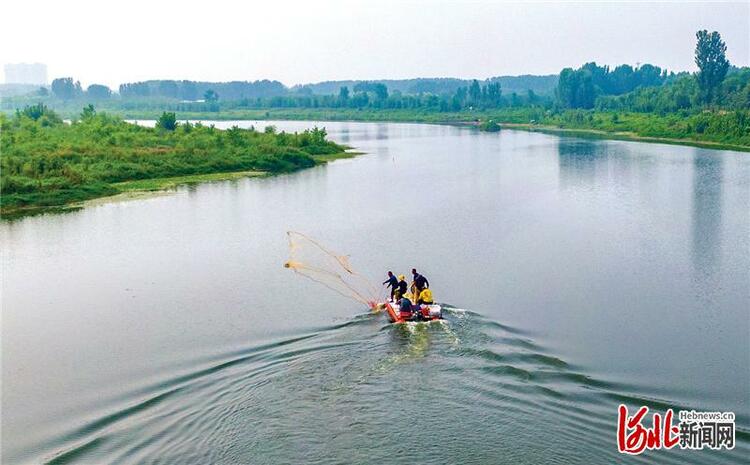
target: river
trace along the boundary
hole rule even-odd
[[[2,308],[2,463],[437,463],[746,463],[750,447],[750,154],[668,145],[573,138],[508,130],[490,134],[472,128],[421,124],[273,122],[280,130],[301,130],[316,124],[326,127],[331,138],[364,154],[289,175],[181,187],[171,195],[94,205],[68,214],[49,214],[0,223],[3,247]],[[388,269],[405,274],[414,266],[429,278],[436,300],[446,305],[446,322],[405,328],[281,267],[288,256],[286,230],[300,231],[349,256],[354,268],[379,285]],[[737,446],[732,450],[653,450],[627,460],[616,450],[617,407],[638,408],[735,412]],[[216,122],[217,127],[266,125],[260,122]]]

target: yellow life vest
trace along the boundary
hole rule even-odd
[[[424,303],[429,304],[433,303],[433,298],[431,290],[429,288],[423,289],[419,295],[419,300],[420,300]]]

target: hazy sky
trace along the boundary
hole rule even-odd
[[[326,80],[431,77],[485,78],[490,76],[557,73],[562,67],[580,65],[588,61],[609,64],[648,62],[673,70],[693,70],[694,32],[699,29],[718,30],[728,45],[728,57],[733,64],[748,66],[750,51],[750,2],[559,2],[439,1],[319,1],[291,2],[282,0],[250,1],[197,0],[159,1],[7,0],[1,8],[3,19],[0,29],[0,62],[38,62],[47,63],[50,77],[73,76],[85,85],[96,82],[116,87],[119,83],[148,79],[238,80],[277,79],[288,85]]]

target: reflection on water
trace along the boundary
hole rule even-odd
[[[709,282],[720,265],[721,258],[722,236],[721,232],[722,222],[722,185],[723,163],[722,157],[709,153],[697,153],[694,159],[692,219],[692,252],[694,273],[698,276],[704,287],[708,292],[714,285]]]
[[[560,177],[560,185],[562,189],[573,187],[591,187],[597,179],[597,173],[605,172],[609,159],[609,153],[602,144],[595,141],[580,139],[568,139],[560,139],[557,146],[558,154],[558,162]]]
[[[102,204],[66,215],[46,215],[0,224],[3,245],[2,308],[2,464],[37,463],[53,458],[58,463],[186,463],[617,463],[615,424],[617,406],[734,411],[739,419],[736,451],[693,453],[655,451],[627,460],[639,463],[744,463],[750,442],[750,339],[747,328],[750,304],[750,159],[746,154],[613,141],[585,140],[506,130],[488,135],[471,128],[414,124],[273,122],[280,130],[299,131],[317,125],[366,155],[289,175],[182,187],[171,195],[123,203]],[[299,230],[348,255],[355,269],[375,281],[388,269],[405,274],[415,266],[429,278],[437,299],[471,311],[448,307],[445,323],[395,327],[310,281],[298,279],[280,265],[288,259],[287,230]],[[217,127],[265,125],[261,122],[217,122]]]

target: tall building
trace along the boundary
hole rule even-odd
[[[45,64],[37,63],[30,64],[24,63],[20,63],[16,64],[7,64],[4,66],[5,80],[5,84],[22,84],[47,85],[47,67]]]

